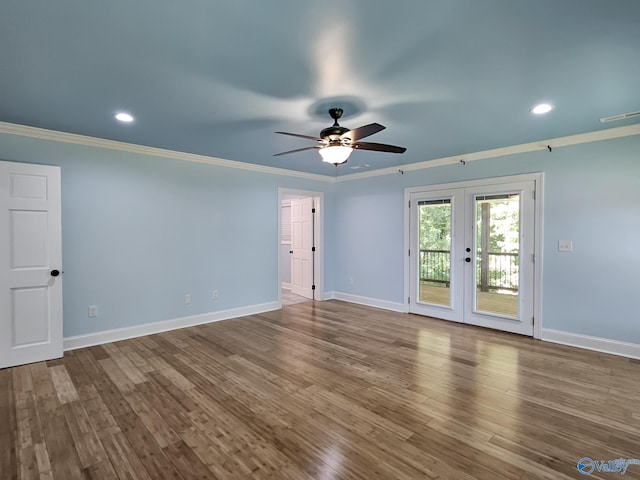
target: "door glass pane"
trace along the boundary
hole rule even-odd
[[[517,318],[519,301],[519,262],[520,240],[520,197],[518,193],[512,194],[485,196],[476,196],[475,204],[476,208],[476,245],[477,249],[476,266],[476,280],[475,311]]]
[[[448,306],[451,305],[450,277],[451,273],[451,216],[452,212],[450,199],[418,202],[419,220],[419,254],[418,258],[419,266],[419,302]]]

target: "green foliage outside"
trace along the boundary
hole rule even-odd
[[[518,289],[519,215],[519,198],[517,196],[507,199],[493,199],[476,202],[476,244],[478,249],[477,276],[478,284],[481,280],[481,257],[480,252],[482,232],[482,203],[490,204],[489,239],[488,253],[493,254],[512,254],[510,255],[488,255],[489,285],[500,286],[514,289]],[[421,251],[428,250],[432,252],[421,252],[420,263],[420,279],[432,279],[438,283],[446,283],[450,281],[450,260],[451,236],[451,204],[427,204],[419,206],[420,223],[419,232],[419,246]]]

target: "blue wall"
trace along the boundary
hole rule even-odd
[[[551,152],[543,151],[432,168],[393,175],[338,183],[336,191],[335,233],[333,239],[341,248],[335,249],[334,280],[336,291],[393,302],[402,303],[404,290],[404,233],[403,228],[404,188],[409,187],[535,172],[545,172],[545,206],[543,214],[543,328],[552,329],[640,344],[640,315],[637,300],[640,288],[640,135],[555,149]],[[557,241],[561,239],[573,240],[574,252],[558,253]]]
[[[640,344],[640,321],[637,301],[640,285],[640,136],[597,142],[563,148],[458,164],[336,184],[187,162],[2,134],[0,138],[0,159],[62,166],[64,291],[64,335],[70,336],[276,301],[278,295],[277,252],[280,247],[277,228],[278,187],[325,192],[324,290],[340,292],[402,304],[404,283],[403,258],[403,195],[408,187],[534,172],[545,172],[545,190],[542,327]],[[557,253],[558,239],[573,239],[573,253]],[[87,318],[88,305],[99,305],[99,317]],[[193,304],[184,305],[185,293],[192,294]],[[211,298],[212,289],[220,290],[217,302]]]
[[[59,165],[62,169],[62,215],[64,279],[64,333],[65,337],[278,301],[278,252],[280,245],[277,224],[279,204],[278,187],[325,191],[325,212],[331,212],[333,184],[262,173],[5,135],[0,135],[0,158],[4,160]],[[88,305],[98,305],[99,317],[87,318]],[[184,305],[184,294],[192,294],[192,304]],[[213,289],[218,289],[220,299],[213,301]],[[325,279],[325,289],[333,288]]]

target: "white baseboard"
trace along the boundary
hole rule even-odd
[[[605,353],[627,357],[631,358],[640,359],[640,344],[631,343],[620,341],[556,330],[541,328],[541,340]]]
[[[88,347],[193,326],[278,310],[281,306],[277,301],[261,304],[162,321],[64,338],[63,347],[65,351]],[[626,342],[556,330],[541,328],[541,340],[630,358],[640,359],[640,344]],[[405,304],[339,292],[324,292],[322,300],[329,300],[333,299],[398,312],[405,312]]]
[[[231,309],[186,317],[115,329],[64,338],[63,347],[65,351],[108,343],[188,327],[225,320],[250,315],[276,310],[282,307],[277,301],[267,303]]]
[[[339,292],[325,292],[323,299],[325,300],[334,299],[367,306],[398,312],[405,313],[405,308],[404,304],[377,299]]]
[[[291,290],[291,283],[286,282],[282,282],[281,284],[281,288]]]

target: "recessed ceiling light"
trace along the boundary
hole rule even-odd
[[[129,123],[134,121],[134,117],[131,115],[125,112],[119,112],[114,115],[114,116],[118,121],[126,123]]]
[[[544,114],[549,112],[555,108],[555,106],[547,103],[544,103],[537,105],[530,110],[530,112],[539,115]]]

